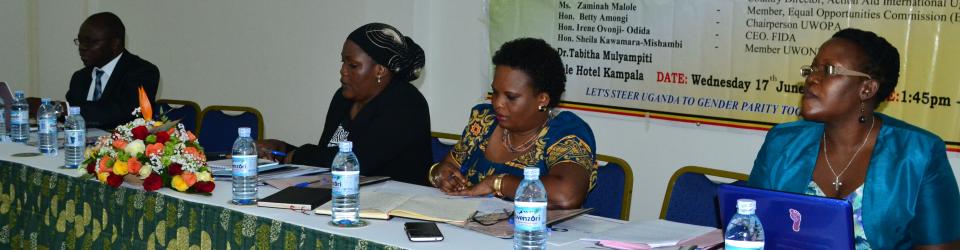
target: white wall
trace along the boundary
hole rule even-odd
[[[30,72],[33,53],[31,53],[33,48],[31,35],[35,34],[34,30],[28,25],[31,18],[31,7],[29,1],[8,1],[0,4],[0,34],[3,38],[0,41],[0,80],[9,83],[13,89],[26,89],[30,86],[31,72]]]
[[[346,35],[359,25],[375,21],[390,23],[420,43],[427,53],[427,65],[422,79],[416,82],[430,103],[433,130],[458,134],[465,124],[469,108],[482,100],[491,78],[484,2],[475,0],[433,1],[429,0],[297,1],[212,0],[208,1],[129,1],[119,0],[45,1],[0,1],[0,34],[4,35],[0,49],[0,80],[13,82],[15,88],[28,89],[28,95],[63,98],[71,73],[82,66],[72,41],[84,17],[100,11],[112,11],[121,17],[128,29],[127,48],[157,65],[161,73],[160,98],[195,100],[203,106],[219,104],[253,106],[265,115],[267,137],[285,139],[292,143],[316,143],[332,92],[338,87],[339,52]],[[632,219],[654,218],[658,215],[667,180],[676,169],[690,164],[748,173],[763,138],[762,132],[587,112],[576,112],[591,125],[597,137],[599,153],[621,157],[632,165],[635,174]],[[949,154],[955,173],[960,173],[958,154]]]

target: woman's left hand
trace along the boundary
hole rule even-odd
[[[458,191],[448,192],[444,192],[448,195],[461,196],[484,196],[492,194],[493,190],[492,183],[496,176],[491,176],[476,184],[475,184],[464,190]]]

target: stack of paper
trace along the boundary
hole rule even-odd
[[[561,246],[572,243],[577,240],[595,242],[603,240],[631,243],[641,243],[653,247],[676,246],[679,242],[700,236],[715,230],[715,228],[674,222],[659,219],[627,222],[591,216],[589,217],[581,217],[559,224],[555,228],[567,230],[563,232],[554,232],[548,240],[549,244]]]

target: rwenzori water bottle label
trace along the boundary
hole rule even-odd
[[[546,223],[546,208],[547,204],[544,202],[515,202],[515,224],[519,230],[534,231],[544,230]]]
[[[11,124],[27,124],[28,122],[28,111],[12,111],[11,114]]]
[[[332,171],[332,191],[335,196],[346,195],[353,195],[358,193],[359,175],[359,171]]]
[[[54,119],[41,119],[38,121],[39,129],[39,133],[51,133],[55,132],[56,128],[56,120]]]
[[[758,250],[763,249],[765,245],[763,241],[744,241],[726,240],[724,248],[726,250]]]
[[[66,130],[66,137],[65,146],[76,146],[74,147],[84,146],[85,139],[84,130]]]
[[[232,155],[233,175],[236,176],[253,176],[257,174],[257,155]]]

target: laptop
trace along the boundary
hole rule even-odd
[[[0,81],[0,99],[3,103],[2,107],[5,115],[4,118],[6,123],[9,127],[10,121],[10,117],[9,115],[12,108],[12,105],[15,100],[13,94],[11,90],[6,82]]]
[[[725,228],[730,219],[737,213],[737,199],[746,198],[756,200],[756,213],[764,229],[766,249],[854,249],[852,211],[851,205],[846,200],[776,191],[728,184],[719,186],[718,193],[721,221]]]

